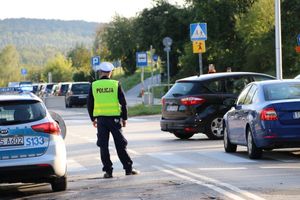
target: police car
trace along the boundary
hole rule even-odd
[[[29,183],[50,183],[53,191],[62,191],[67,189],[67,171],[66,149],[64,140],[60,133],[61,131],[57,122],[53,119],[40,98],[29,92],[23,92],[18,89],[0,88],[0,183],[14,183],[18,182]]]

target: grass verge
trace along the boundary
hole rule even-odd
[[[128,116],[130,117],[134,116],[149,115],[161,114],[161,105],[146,105],[140,104],[135,106],[129,107],[128,108]]]

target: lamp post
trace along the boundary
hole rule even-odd
[[[275,49],[276,53],[276,78],[278,79],[282,79],[282,53],[281,28],[281,1],[279,0],[275,0],[275,35],[276,45]]]
[[[170,73],[169,58],[169,53],[171,49],[172,41],[173,40],[169,37],[165,37],[163,40],[163,45],[165,46],[164,51],[168,52],[167,53],[167,67],[168,81],[167,83],[168,87],[168,91],[170,87]]]

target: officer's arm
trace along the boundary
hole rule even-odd
[[[94,104],[94,98],[92,92],[92,86],[91,84],[89,91],[87,101],[87,107],[88,111],[91,121],[93,121],[94,123],[95,119],[93,116]]]
[[[127,120],[127,104],[124,93],[120,84],[119,82],[118,91],[118,96],[119,102],[121,106],[121,117],[123,120]]]

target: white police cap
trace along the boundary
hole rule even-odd
[[[108,62],[104,62],[100,63],[99,67],[96,69],[104,72],[109,72],[113,70],[114,69],[114,65],[112,63]]]

